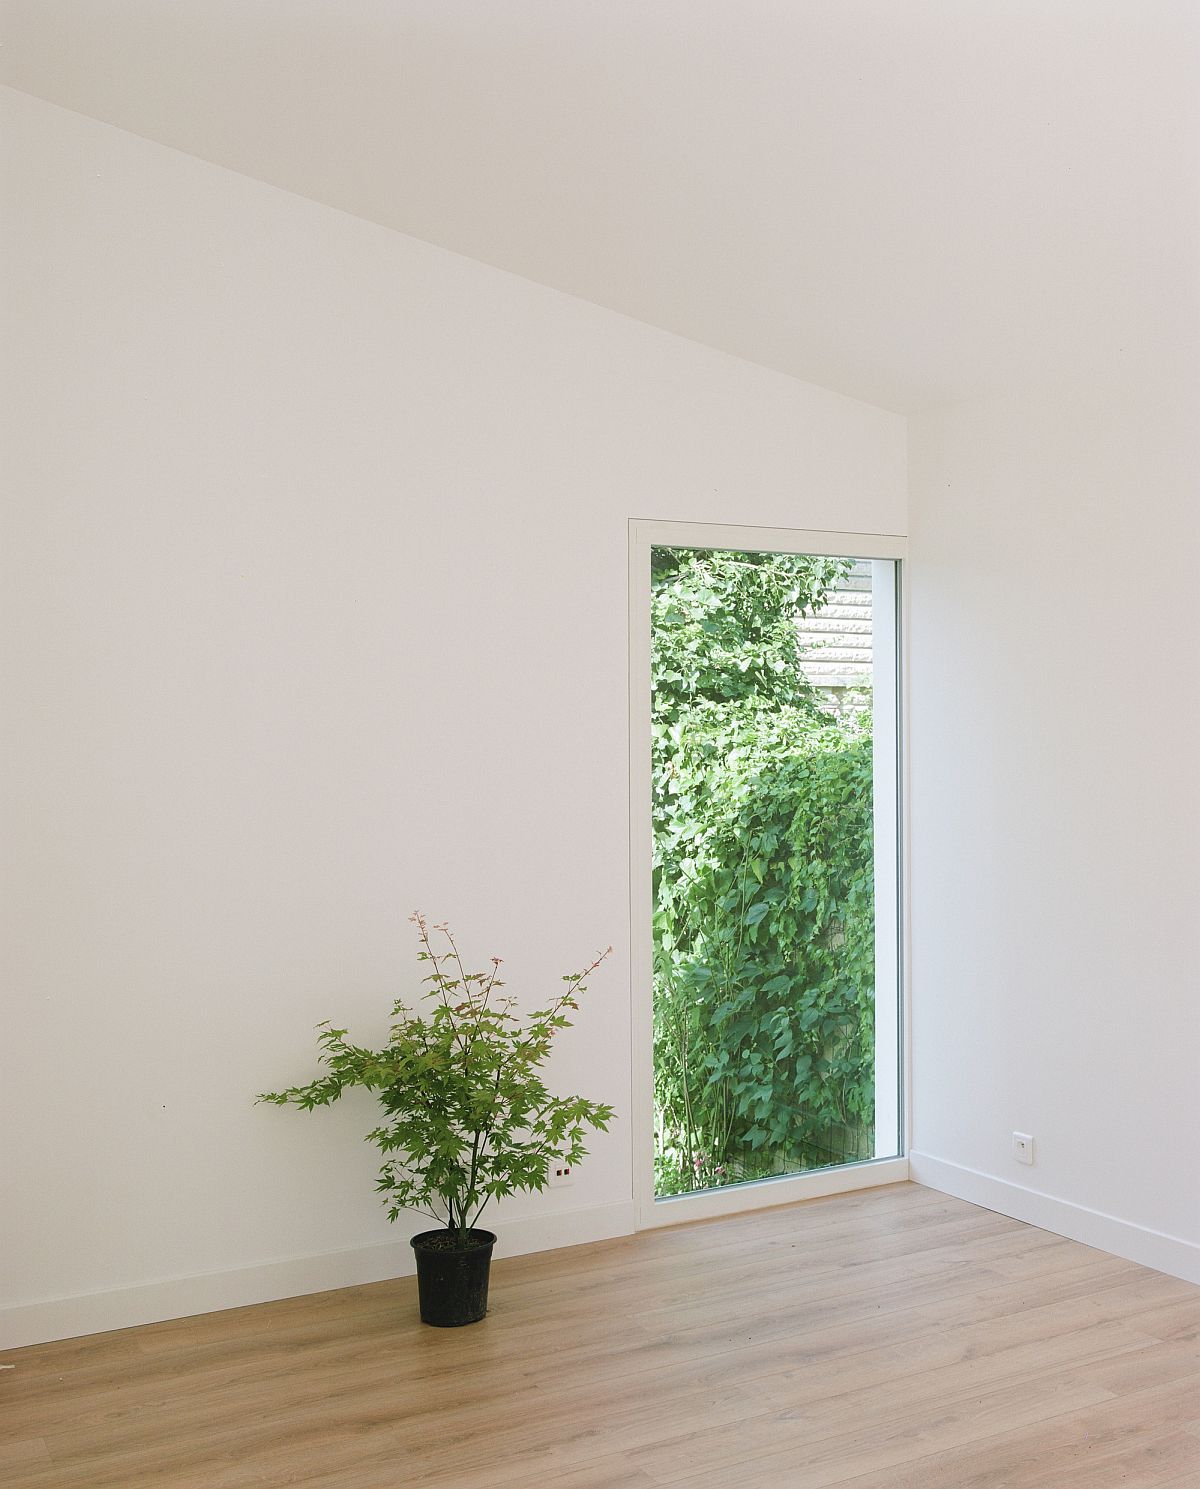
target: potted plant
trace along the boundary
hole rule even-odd
[[[319,1024],[320,1061],[328,1071],[306,1085],[260,1095],[259,1101],[310,1109],[335,1102],[347,1088],[364,1087],[377,1093],[385,1119],[366,1137],[386,1155],[377,1182],[392,1221],[404,1210],[428,1214],[440,1228],[413,1236],[422,1320],[439,1327],[477,1322],[485,1315],[491,1254],[497,1237],[475,1225],[491,1199],[547,1187],[551,1162],[577,1163],[587,1154],[582,1140],[588,1127],[606,1131],[614,1110],[581,1097],[555,1097],[539,1075],[558,1031],[569,1026],[587,979],[611,952],[611,946],[582,971],[564,977],[565,991],[523,1020],[510,997],[500,996],[499,959],[493,958],[488,972],[467,972],[448,924],[429,925],[420,912],[410,917],[419,930],[419,960],[430,964],[425,1014],[395,1001],[390,1035],[383,1049],[371,1050],[348,1043],[345,1030]]]

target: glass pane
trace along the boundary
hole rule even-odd
[[[898,1151],[896,921],[894,563],[823,556],[658,547],[652,550],[652,678],[655,1193],[661,1197],[893,1155]]]

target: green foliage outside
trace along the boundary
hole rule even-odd
[[[866,712],[839,719],[826,709],[800,670],[796,619],[804,609],[820,610],[849,560],[656,548],[652,562],[655,1091],[657,1192],[665,1195],[870,1155],[874,1076],[874,949],[871,719]]]
[[[308,1110],[333,1103],[349,1088],[360,1087],[376,1092],[385,1120],[366,1136],[386,1155],[375,1186],[383,1193],[391,1221],[407,1209],[427,1214],[455,1235],[457,1246],[466,1247],[473,1227],[491,1199],[546,1188],[552,1159],[577,1165],[586,1154],[583,1139],[587,1128],[606,1130],[614,1109],[582,1098],[552,1096],[539,1075],[557,1032],[568,1027],[585,982],[610,952],[604,952],[583,971],[564,977],[565,989],[523,1020],[514,1012],[514,1000],[501,995],[500,961],[494,957],[488,972],[467,972],[448,926],[429,926],[422,914],[415,914],[421,949],[417,957],[430,965],[425,1016],[396,1001],[390,1038],[383,1049],[371,1050],[348,1043],[345,1030],[322,1024],[318,1041],[327,1073],[302,1086],[259,1096],[261,1101]]]

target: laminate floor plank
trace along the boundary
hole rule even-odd
[[[900,1185],[495,1262],[489,1319],[466,1330],[435,1330],[419,1325],[411,1277],[8,1352],[0,1376],[0,1479],[7,1489],[341,1489],[812,1489],[827,1485],[879,1489],[1200,1489],[1200,1289],[915,1185]]]
[[[906,1466],[939,1451],[962,1448],[996,1435],[1001,1424],[1041,1427],[1057,1418],[1071,1417],[1107,1399],[1099,1388],[1081,1386],[1065,1376],[1010,1386],[923,1412],[907,1413],[893,1409],[884,1421],[864,1410],[855,1427],[831,1435],[776,1430],[757,1444],[747,1441],[737,1461],[705,1462],[697,1444],[695,1463],[682,1472],[664,1455],[647,1468],[659,1484],[681,1489],[743,1489],[750,1483],[757,1489],[824,1489],[875,1472],[879,1485],[908,1486],[927,1481],[905,1475]]]
[[[1184,1381],[1104,1402],[946,1448],[887,1471],[839,1480],[839,1489],[998,1489],[1056,1489],[1061,1484],[1076,1489],[1122,1482],[1123,1471],[1145,1486],[1165,1486],[1182,1473],[1200,1472],[1200,1440],[1186,1430],[1200,1406],[1196,1383]]]

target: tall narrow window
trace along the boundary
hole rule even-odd
[[[897,817],[896,562],[847,554],[657,544],[649,547],[650,794],[652,874],[649,881],[653,1044],[653,1190],[659,1199],[895,1156],[900,1146]]]

